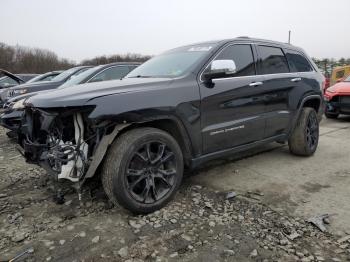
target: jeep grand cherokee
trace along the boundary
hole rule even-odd
[[[325,79],[315,65],[302,49],[287,44],[248,38],[234,39],[208,42],[176,48],[154,57],[130,73],[122,80],[85,84],[31,97],[25,103],[25,115],[19,135],[27,160],[42,165],[55,180],[70,180],[79,191],[86,180],[97,174],[101,176],[103,186],[110,200],[138,213],[151,212],[160,208],[170,201],[181,183],[184,167],[194,168],[206,161],[275,141],[282,143],[288,142],[291,153],[302,156],[311,156],[317,148],[319,135],[319,120],[323,110],[322,86]]]

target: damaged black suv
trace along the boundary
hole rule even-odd
[[[27,99],[25,113],[19,136],[27,161],[41,164],[55,180],[70,180],[79,191],[84,183],[96,174],[100,176],[106,193],[112,202],[117,203],[136,213],[147,213],[161,208],[173,197],[181,182],[184,168],[194,168],[206,161],[275,141],[282,143],[288,142],[290,150],[294,155],[311,156],[317,148],[319,135],[319,121],[323,111],[322,87],[324,78],[315,65],[302,49],[286,44],[263,40],[242,37],[234,39],[201,43],[173,49],[151,59],[130,73],[124,79],[97,83],[91,83],[38,95]]]

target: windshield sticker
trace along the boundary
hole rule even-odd
[[[187,50],[190,52],[201,52],[205,51],[206,52],[210,50],[211,48],[212,50],[212,46],[202,46],[198,47],[192,47],[189,49]]]

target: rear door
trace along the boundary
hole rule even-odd
[[[306,55],[298,51],[289,49],[284,49],[290,68],[291,72],[298,73],[298,85],[296,85],[292,95],[292,97],[294,93],[300,97],[306,95],[306,93],[312,90],[320,91],[321,85],[320,74],[316,72]],[[290,101],[290,108],[296,110],[298,106],[298,101],[292,100],[294,101]]]
[[[265,94],[264,98],[265,104],[265,110],[266,124],[264,137],[268,138],[280,135],[287,132],[292,115],[290,110],[289,101],[290,92],[299,85],[300,78],[297,72],[291,74],[287,60],[283,51],[280,47],[276,46],[262,45],[256,45],[257,51],[259,57],[258,62],[258,74],[263,75],[264,79],[264,83],[263,87]]]
[[[200,80],[201,106],[201,123],[202,127],[203,153],[209,153],[250,143],[261,139],[264,133],[265,122],[262,116],[264,112],[264,97],[261,91],[263,77],[256,75],[255,53],[250,44],[230,44],[220,51],[218,55],[212,60],[233,60],[236,66],[236,72],[229,77],[213,79],[211,85]],[[206,70],[209,70],[211,63],[209,63]]]

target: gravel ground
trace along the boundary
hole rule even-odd
[[[327,233],[323,233],[312,225],[297,217],[292,217],[270,208],[259,201],[260,192],[249,192],[227,199],[227,192],[213,191],[203,186],[191,184],[186,178],[174,201],[160,211],[144,216],[135,216],[118,206],[111,206],[99,184],[91,185],[85,189],[82,202],[78,202],[77,195],[72,191],[68,191],[65,197],[66,203],[59,206],[52,201],[52,184],[42,169],[25,163],[23,159],[15,149],[15,144],[6,137],[4,129],[0,129],[0,261],[7,261],[24,251],[30,251],[17,261],[232,261],[350,261],[350,236],[340,238]]]

